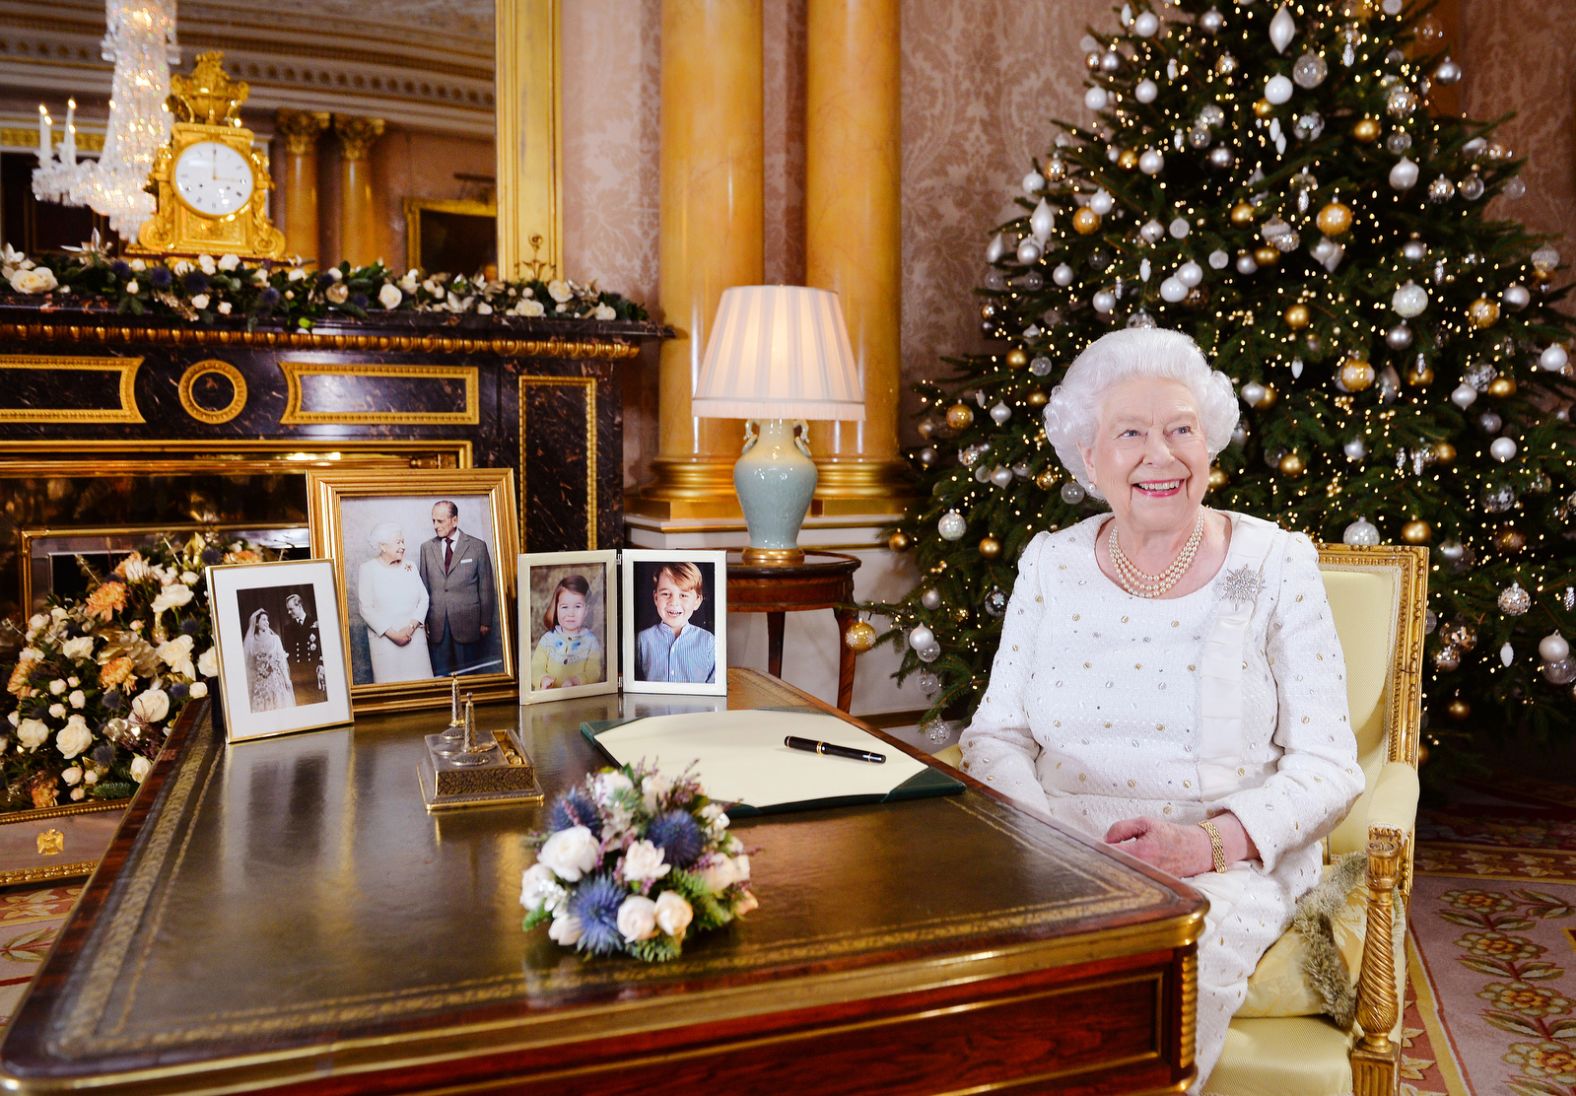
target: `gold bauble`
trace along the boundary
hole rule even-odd
[[[1447,704],[1447,713],[1453,720],[1462,721],[1470,717],[1471,707],[1464,699],[1456,697]]]
[[[1099,229],[1101,222],[1100,215],[1085,205],[1076,210],[1072,218],[1072,222],[1074,229],[1078,234],[1087,235],[1094,233]]]
[[[1312,317],[1307,306],[1301,303],[1290,305],[1285,311],[1283,317],[1286,324],[1291,330],[1296,331],[1307,327]]]
[[[1262,98],[1254,102],[1252,110],[1257,118],[1269,118],[1274,112],[1274,106],[1266,99]]]
[[[1367,390],[1375,381],[1375,371],[1369,363],[1359,358],[1353,357],[1345,360],[1339,368],[1339,376],[1342,387],[1347,391],[1356,392]]]
[[[1005,359],[1008,366],[1014,369],[1020,369],[1024,367],[1028,364],[1029,358],[1028,354],[1022,348],[1014,348],[1008,352]]]
[[[1273,266],[1278,263],[1282,253],[1276,247],[1268,245],[1257,247],[1253,252],[1253,256],[1257,264],[1261,267]]]
[[[1256,409],[1267,409],[1273,407],[1278,400],[1278,391],[1273,384],[1263,384],[1263,394],[1258,401],[1254,405]]]
[[[900,530],[891,534],[888,541],[889,549],[894,552],[902,552],[907,550],[911,545],[912,541],[908,534]]]
[[[1376,140],[1380,134],[1380,125],[1377,120],[1370,118],[1362,118],[1353,127],[1352,134],[1357,140],[1366,143]]]
[[[1526,546],[1527,538],[1519,529],[1510,525],[1500,526],[1494,535],[1494,544],[1496,549],[1505,554],[1516,554],[1522,551]]]
[[[1339,202],[1331,202],[1321,209],[1316,218],[1317,227],[1327,236],[1336,236],[1344,234],[1350,229],[1353,219],[1352,209]]]
[[[974,419],[974,411],[965,404],[960,402],[949,407],[946,413],[947,426],[954,431],[962,431],[971,425]]]
[[[1480,329],[1489,327],[1496,323],[1500,314],[1500,309],[1498,303],[1486,297],[1480,297],[1471,302],[1468,306],[1467,311],[1468,319],[1472,326]]]
[[[1535,269],[1526,276],[1535,284],[1540,287],[1545,287],[1552,281],[1554,270]]]
[[[1048,402],[1049,396],[1044,390],[1034,390],[1026,398],[1026,403],[1031,407],[1039,408],[1045,406]]]
[[[1425,743],[1420,743],[1418,747],[1418,763],[1420,767],[1428,764],[1431,754],[1430,747]]]
[[[980,540],[978,547],[981,556],[989,561],[998,557],[1001,552],[1001,543],[992,536],[987,535]]]
[[[1284,474],[1291,477],[1300,477],[1306,470],[1305,460],[1295,452],[1289,452],[1282,457],[1278,463],[1279,470]]]
[[[1234,226],[1245,227],[1253,223],[1256,213],[1255,207],[1251,203],[1245,202],[1240,202],[1230,209],[1229,218]]]
[[[1432,529],[1429,523],[1420,519],[1413,519],[1403,525],[1401,531],[1401,537],[1408,544],[1419,545],[1428,543],[1432,536]]]
[[[1129,149],[1125,149],[1120,152],[1117,161],[1118,166],[1124,170],[1133,170],[1138,166],[1139,156],[1135,150]]]
[[[1491,381],[1486,389],[1487,395],[1498,398],[1504,398],[1516,393],[1516,384],[1512,377],[1500,376]]]
[[[1056,483],[1056,474],[1050,469],[1046,469],[1039,472],[1034,478],[1035,485],[1044,490],[1048,490]]]
[[[1432,446],[1432,455],[1439,464],[1449,466],[1456,458],[1456,448],[1448,442],[1441,441]]]
[[[1431,367],[1426,364],[1410,366],[1406,374],[1406,380],[1408,384],[1421,387],[1430,385],[1436,377]]]
[[[876,629],[866,621],[861,620],[853,623],[844,635],[844,643],[851,650],[860,653],[870,650],[875,644],[877,637]]]
[[[1224,487],[1229,481],[1229,476],[1224,470],[1217,466],[1213,466],[1210,470],[1208,478],[1208,484],[1210,489],[1218,489]]]

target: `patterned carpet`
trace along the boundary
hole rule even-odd
[[[1576,1096],[1576,806],[1576,789],[1523,777],[1455,790],[1447,807],[1427,809],[1421,817],[1409,936],[1409,991],[1403,1018],[1404,1038],[1402,1094],[1417,1096]],[[81,889],[77,884],[0,891],[0,1026],[9,1020]]]

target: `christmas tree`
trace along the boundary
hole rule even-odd
[[[1325,541],[1431,546],[1426,742],[1464,744],[1472,729],[1572,727],[1576,663],[1564,638],[1576,624],[1576,552],[1573,547],[1571,320],[1556,311],[1558,252],[1511,221],[1490,219],[1490,200],[1520,195],[1519,161],[1494,138],[1493,125],[1434,113],[1430,92],[1461,77],[1425,8],[1397,0],[1179,1],[1122,8],[1118,33],[1087,38],[1089,127],[1066,123],[1022,183],[1021,213],[990,240],[978,306],[989,350],[954,360],[944,382],[921,384],[923,446],[913,454],[926,490],[890,538],[893,549],[914,551],[921,581],[902,602],[878,607],[893,623],[882,639],[906,648],[900,677],[919,670],[935,713],[968,714],[983,694],[1020,552],[1035,533],[1074,523],[1100,508],[1059,465],[1042,432],[1042,411],[1061,372],[1097,336],[1118,325],[1158,325],[1186,332],[1236,384],[1244,407],[1239,429],[1211,472],[1210,505],[1268,517]]]

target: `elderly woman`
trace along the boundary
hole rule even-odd
[[[379,683],[430,679],[433,675],[428,645],[422,632],[430,598],[415,565],[405,560],[406,543],[403,528],[386,520],[373,526],[367,540],[377,555],[361,564],[358,579],[358,597],[361,616],[367,626],[373,681]]]
[[[1046,408],[1047,435],[1068,471],[1111,510],[1054,533],[1039,533],[1024,550],[986,694],[961,743],[967,769],[989,785],[1069,826],[1187,881],[1211,901],[1199,948],[1197,1050],[1200,1088],[1220,1054],[1229,1020],[1246,996],[1246,982],[1262,954],[1290,923],[1296,901],[1320,877],[1320,840],[1343,816],[1363,787],[1346,702],[1342,654],[1310,540],[1262,520],[1203,506],[1212,458],[1226,446],[1239,414],[1230,382],[1181,333],[1130,328],[1105,335],[1075,360]]]

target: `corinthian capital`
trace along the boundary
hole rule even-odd
[[[314,112],[280,108],[275,112],[275,132],[284,139],[287,152],[292,155],[304,155],[313,152],[319,137],[330,125],[330,114],[326,112]]]
[[[378,118],[367,118],[351,117],[335,114],[333,118],[334,133],[339,139],[343,156],[351,161],[365,159],[372,145],[385,131],[385,120]]]

